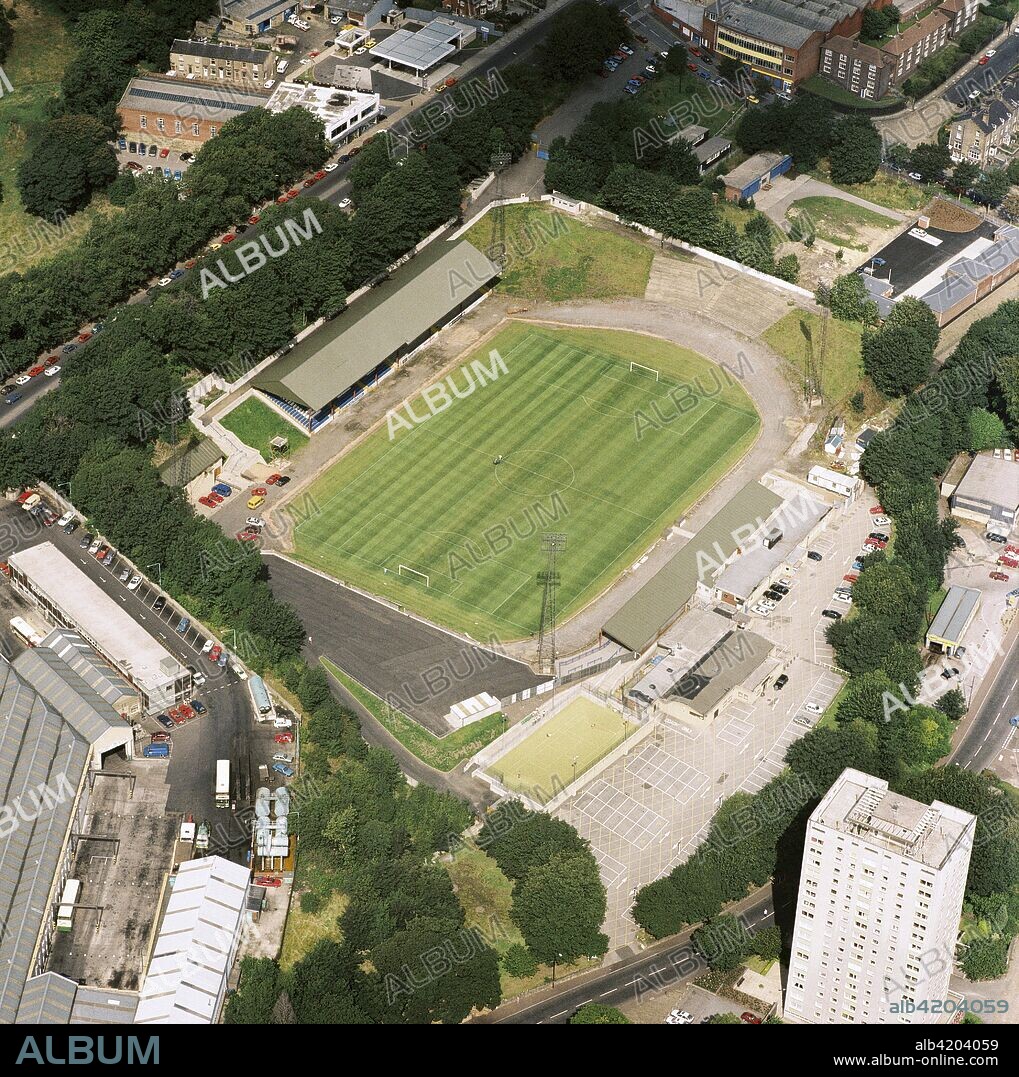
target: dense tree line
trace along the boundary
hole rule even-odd
[[[753,946],[719,916],[722,907],[770,878],[791,892],[798,879],[804,817],[847,766],[887,779],[894,790],[927,803],[938,799],[977,815],[977,831],[966,890],[966,908],[977,926],[963,953],[963,968],[972,979],[1001,975],[1009,942],[1019,929],[1019,802],[1008,785],[993,776],[937,765],[950,749],[953,723],[965,714],[965,701],[958,689],[947,692],[931,706],[916,703],[922,662],[917,644],[924,630],[927,599],[943,580],[947,554],[958,543],[955,520],[939,518],[936,477],[957,453],[971,448],[976,411],[1017,428],[1008,402],[1018,387],[1019,302],[1010,301],[970,327],[944,366],[907,398],[896,422],[874,439],[862,458],[862,474],[878,491],[882,504],[897,526],[894,554],[869,554],[854,586],[854,615],[827,629],[839,665],[851,675],[838,706],[835,725],[816,728],[789,747],[786,758],[790,770],[775,782],[799,782],[808,793],[801,813],[776,813],[761,801],[771,786],[752,797],[731,798],[722,807],[710,835],[689,860],[639,892],[633,914],[648,933],[659,938],[690,924],[705,923],[715,939],[723,964],[751,951]],[[726,811],[744,822],[727,860],[712,843],[715,828]],[[719,933],[730,942],[719,951]]]
[[[545,172],[545,188],[582,200],[598,204],[622,217],[794,283],[799,273],[798,260],[791,255],[776,259],[775,250],[781,237],[762,213],[750,218],[742,230],[723,218],[716,204],[716,180],[702,179],[690,145],[680,138],[671,140],[655,125],[645,128],[641,109],[632,99],[617,102],[596,104],[568,141],[558,137],[549,146],[550,159]]]
[[[10,51],[14,38],[14,28],[12,24],[6,8],[0,6],[0,64],[5,61]]]

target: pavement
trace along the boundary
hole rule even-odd
[[[773,182],[771,190],[761,192],[754,197],[755,207],[765,214],[781,227],[788,224],[785,213],[794,202],[807,197],[831,197],[859,206],[883,217],[902,222],[914,219],[916,215],[887,208],[813,178],[806,174],[802,174],[793,179],[783,176],[779,177]]]

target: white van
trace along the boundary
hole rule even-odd
[[[281,59],[277,64],[276,69],[277,73],[281,75],[287,71],[289,67],[289,61],[285,59]]]
[[[288,729],[292,727],[292,720],[284,717],[276,716],[273,722],[273,727],[280,729]]]

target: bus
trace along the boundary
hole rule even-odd
[[[58,931],[68,932],[72,929],[74,914],[74,905],[79,901],[81,886],[80,880],[70,878],[65,884],[60,904],[58,908],[56,925]]]
[[[19,640],[27,646],[33,648],[42,643],[43,637],[26,621],[20,617],[16,616],[10,619],[10,626],[13,633]]]
[[[216,766],[215,804],[217,808],[228,808],[230,804],[230,765],[229,760],[219,759]]]

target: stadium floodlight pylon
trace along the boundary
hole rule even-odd
[[[538,668],[541,673],[555,674],[557,655],[556,643],[557,595],[560,579],[557,567],[557,557],[566,550],[567,536],[563,533],[543,533],[541,543],[542,552],[546,555],[546,568],[538,573],[538,581],[543,588],[538,644]]]

